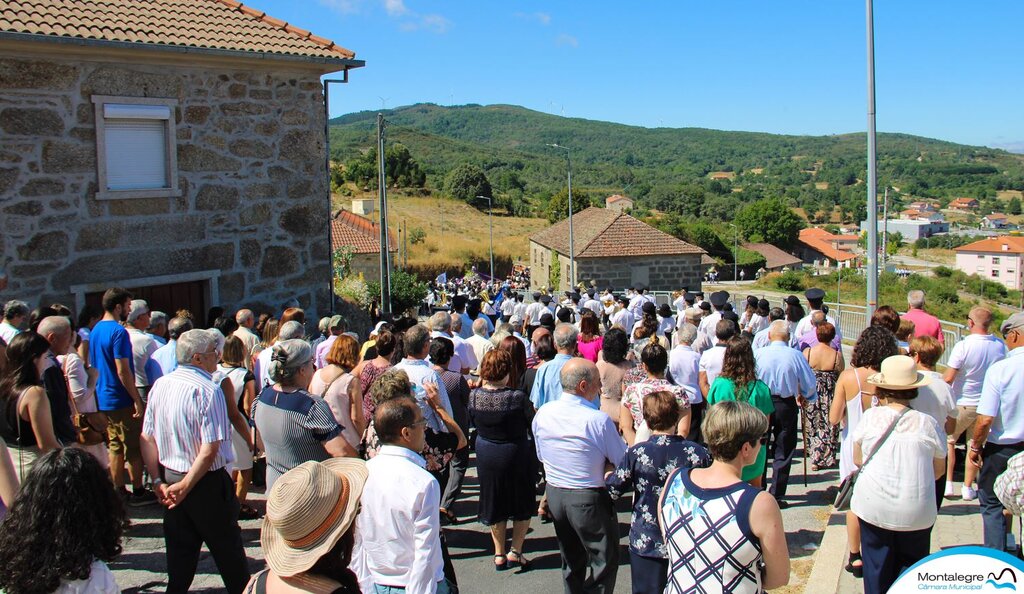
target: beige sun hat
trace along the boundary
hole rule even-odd
[[[293,468],[278,479],[269,493],[261,533],[261,543],[267,563],[277,576],[290,577],[308,570],[326,553],[331,550],[352,524],[357,514],[360,497],[368,475],[365,461],[353,458],[333,458],[323,462],[310,461]]]
[[[880,367],[880,372],[870,375],[867,379],[868,383],[884,389],[895,390],[910,390],[930,383],[929,377],[917,371],[914,359],[904,355],[894,355],[883,360]]]

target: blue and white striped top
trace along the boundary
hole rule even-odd
[[[262,439],[266,453],[267,463],[266,489],[268,493],[278,478],[289,470],[308,461],[325,461],[331,457],[323,444],[339,435],[342,431],[326,401],[303,390],[291,392],[279,392],[272,386],[266,386],[253,403],[252,418]]]
[[[213,382],[211,374],[195,366],[179,366],[172,372],[157,379],[150,390],[141,433],[156,439],[160,465],[176,473],[186,474],[198,456],[200,447],[204,443],[220,442],[220,446],[210,470],[219,470],[234,460],[230,439],[232,429],[228,417],[224,394],[220,387]]]

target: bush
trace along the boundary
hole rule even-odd
[[[804,290],[804,275],[794,270],[790,270],[779,274],[774,280],[776,287],[784,291],[797,292]]]
[[[938,266],[933,269],[934,276],[941,278],[948,278],[952,277],[955,271],[951,268],[946,266]]]
[[[390,295],[392,312],[397,316],[403,314],[408,310],[418,307],[420,303],[426,296],[428,291],[426,283],[419,281],[417,277],[407,272],[400,270],[393,270],[390,277]],[[380,281],[371,281],[368,285],[368,292],[372,298],[380,295]]]

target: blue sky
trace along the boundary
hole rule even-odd
[[[699,127],[797,134],[826,134],[862,131],[866,128],[865,2],[857,0],[745,0],[638,2],[520,2],[392,0],[248,0],[251,5],[354,50],[368,66],[352,72],[348,87],[332,89],[331,115],[425,102],[447,105],[507,103],[556,114],[652,127]],[[875,2],[877,117],[879,131],[902,132],[965,143],[1024,150],[1024,56],[1022,52],[1024,1],[889,0]]]

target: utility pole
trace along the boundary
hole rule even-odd
[[[384,152],[385,144],[384,134],[385,124],[383,113],[378,113],[377,120],[377,140],[379,175],[378,180],[379,189],[380,251],[380,300],[381,313],[383,317],[390,319],[392,312],[390,296],[391,292],[390,281],[390,254],[388,234],[385,162]]]
[[[403,270],[407,270],[408,266],[408,227],[407,220],[403,218],[403,230],[404,228],[403,237]]]
[[[882,260],[882,270],[884,273],[888,257],[887,251],[888,241],[888,234],[887,230],[888,216],[887,212],[888,202],[887,196],[888,192],[888,187],[886,187],[884,192],[883,205],[883,221],[882,244],[882,252],[881,256]]]
[[[877,189],[876,126],[874,48],[873,19],[873,0],[866,0],[867,90],[867,207],[868,229],[867,262],[866,278],[867,284],[866,314],[868,318],[874,313],[878,298],[878,260]]]

